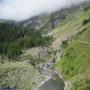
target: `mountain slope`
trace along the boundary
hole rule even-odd
[[[13,25],[11,25],[12,27],[7,29],[7,27],[5,27],[9,25],[5,25],[4,29],[0,29],[1,33],[4,30],[8,31],[9,29],[14,31],[13,32],[12,35],[10,30],[10,34],[7,36],[8,35],[4,33],[0,35],[4,35],[5,39],[9,36],[10,41],[11,39],[10,35],[15,36],[13,35],[18,35],[18,37],[15,37],[15,42],[13,39],[12,42],[7,42],[11,44],[10,47],[8,50],[12,50],[9,52],[12,56],[13,52],[12,54],[11,52],[16,51],[14,55],[18,54],[18,49],[17,44],[24,45],[28,47],[29,48],[27,49],[32,48],[32,50],[33,51],[26,50],[26,48],[27,47],[21,48],[27,51],[21,55],[22,54],[18,55],[22,58],[15,59],[11,58],[12,59],[7,59],[5,56],[3,59],[3,53],[2,56],[0,59],[1,63],[0,64],[0,87],[5,84],[11,88],[15,86],[21,90],[32,90],[44,79],[35,66],[36,65],[38,65],[38,61],[41,63],[40,59],[41,60],[53,60],[55,63],[57,56],[55,56],[58,50],[59,53],[61,49],[60,45],[61,46],[63,47],[63,54],[59,62],[56,64],[55,65],[56,70],[61,74],[62,73],[64,77],[64,79],[70,81],[71,83],[71,90],[90,90],[90,64],[89,66],[90,58],[89,54],[90,52],[90,3],[88,2],[86,2],[78,6],[72,6],[71,8],[67,8],[52,14],[48,15],[41,15],[25,21],[21,22],[15,22],[15,26],[19,27],[20,28],[14,28],[14,30],[12,29],[13,27]],[[48,33],[48,36],[53,36],[54,38],[54,40],[51,46],[45,44],[46,43],[42,42],[44,44],[42,48],[37,46],[41,46],[41,41],[41,40],[47,42],[48,38],[41,38],[46,34],[44,33]],[[32,46],[33,47],[37,47],[37,52],[36,53],[36,48],[33,49]],[[5,62],[1,62],[4,58]],[[3,46],[5,44],[6,46],[6,44],[4,41]],[[41,33],[37,33],[38,30]],[[57,47],[57,50],[53,50],[51,49],[56,49]],[[58,55],[59,58],[62,55]],[[2,49],[1,44],[0,48]],[[9,22],[7,21],[7,23],[11,23]],[[0,38],[2,41],[3,43],[3,40]],[[39,45],[38,45],[38,41],[39,41]],[[34,51],[33,52],[33,53],[30,52]],[[65,41],[64,43],[62,42]],[[66,42],[69,41],[68,43]],[[27,46],[26,44],[27,41]],[[24,54],[25,56],[22,55]],[[32,56],[30,55],[33,54]],[[32,64],[33,66],[30,65]],[[24,33],[24,37],[23,35]],[[24,42],[23,40],[24,38]],[[13,46],[12,44],[13,42]],[[14,46],[14,50],[13,48]]]
[[[72,38],[72,36],[73,36],[77,33],[83,30],[85,27],[86,26],[82,25],[84,21],[84,19],[89,19],[90,14],[90,10],[85,11],[84,9],[86,8],[86,5],[85,2],[83,7],[82,4],[78,7],[76,9],[75,6],[73,11],[71,8],[72,11],[68,13],[66,18],[61,22],[60,22],[58,27],[57,27],[52,31],[47,35],[49,35],[54,37],[55,39],[52,46],[55,48],[55,47],[58,48],[62,41],[65,40]],[[90,3],[88,3],[89,4],[90,6]],[[88,9],[90,9],[89,7]],[[87,6],[88,8],[88,5]]]
[[[62,24],[62,27],[58,28],[53,32],[51,34],[56,38],[60,37],[65,34],[65,35],[69,33],[69,36],[71,32],[72,36],[71,40],[67,43],[63,43],[64,47],[63,48],[63,54],[60,61],[55,65],[55,67],[58,72],[63,74],[65,80],[70,82],[71,83],[70,85],[71,89],[69,90],[90,90],[90,18],[89,20],[90,16],[90,9],[86,10],[88,11],[83,11],[83,8],[79,9],[77,13],[75,11],[75,14],[71,14],[75,17],[73,18],[69,21],[67,22],[69,23]],[[74,32],[76,32],[78,33],[73,36],[73,34]],[[85,25],[84,23],[85,21]],[[89,22],[86,22],[87,21]],[[65,44],[67,45],[64,45]]]

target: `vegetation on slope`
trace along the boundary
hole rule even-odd
[[[31,28],[31,29],[20,27],[22,26],[17,26],[17,25],[11,22],[11,25],[10,23],[6,23],[2,22],[1,24],[0,22],[0,55],[2,56],[6,56],[11,59],[11,58],[15,59],[22,53],[22,49],[30,48],[38,46],[44,46],[50,44],[50,43],[52,39],[51,37],[43,37],[39,31],[35,31],[35,30]]]
[[[52,37],[58,38],[68,34],[68,33],[72,33],[71,34],[78,31],[83,31],[78,34],[74,41],[70,42],[70,44],[64,46],[64,53],[62,57],[60,62],[57,65],[56,63],[56,68],[57,70],[62,72],[64,76],[64,78],[70,80],[72,83],[72,90],[89,90],[90,88],[90,75],[89,71],[90,65],[89,66],[90,56],[89,57],[90,49],[90,22],[89,24],[90,18],[90,10],[87,8],[90,8],[90,7],[86,7],[87,5],[85,6],[84,10],[81,6],[79,9],[76,7],[68,11],[68,9],[57,14],[53,15],[52,16],[50,22],[47,20],[45,21],[44,26],[44,28],[42,24],[41,30],[45,30],[45,28],[51,26],[50,29],[56,27],[55,22],[59,23],[61,20],[56,20],[60,18],[62,19],[62,21],[60,24],[61,25],[49,34],[54,36]],[[31,63],[34,67],[35,66],[38,64],[38,59],[37,62],[35,57],[35,59],[31,56],[29,57],[30,61],[27,63],[28,56],[26,55],[25,59],[22,55],[22,57],[23,59],[27,61],[23,62],[25,61],[15,62],[16,61],[12,62],[3,63],[3,59],[3,57],[7,56],[12,60],[17,60],[16,58],[20,55],[21,55],[23,49],[35,47],[40,46],[44,46],[49,45],[52,39],[51,37],[43,37],[41,34],[41,32],[37,32],[37,31],[30,27],[24,27],[12,24],[6,23],[0,23],[0,53],[1,57],[0,70],[0,87],[3,85],[7,85],[8,87],[12,87],[16,86],[19,90],[33,90],[39,81],[40,82],[39,80],[43,79],[39,72],[36,69],[30,65]],[[47,56],[44,56],[46,61]],[[40,59],[40,53],[39,55],[39,61]],[[42,60],[43,55],[41,54],[42,57],[41,58]],[[44,20],[47,18],[48,19],[48,17],[47,16]],[[4,59],[8,59],[6,58],[4,58]],[[43,23],[43,18],[42,21]],[[46,31],[47,32],[48,28]],[[62,43],[65,44],[67,43]],[[56,54],[51,54],[54,55]]]
[[[65,32],[69,31],[70,29],[70,31],[75,30],[74,28],[76,28],[78,30],[82,29],[81,30],[77,35],[76,33],[76,36],[72,39],[74,40],[70,41],[68,45],[65,45],[67,46],[63,48],[64,50],[63,49],[63,54],[60,61],[55,65],[55,67],[58,71],[59,72],[63,74],[65,80],[69,80],[71,82],[72,86],[71,85],[71,90],[90,90],[90,63],[89,65],[90,61],[90,22],[89,18],[90,13],[90,9],[86,10],[88,11],[84,11],[80,10],[77,14],[76,12],[77,16],[74,14],[75,16],[73,17],[80,17],[77,19],[73,19],[67,24],[62,25],[61,29],[59,30],[56,30],[62,34],[64,32]],[[63,29],[64,31],[60,32],[62,31],[59,31],[62,30],[63,27],[64,29]],[[68,25],[71,21],[72,23],[69,25]],[[55,32],[54,35],[57,35]],[[66,29],[68,31],[65,31],[65,29]],[[72,27],[73,25],[73,28],[71,28]],[[67,29],[66,28],[67,27]]]
[[[4,86],[11,88],[15,87],[20,90],[34,90],[40,81],[44,79],[42,75],[38,72],[39,71],[28,64],[27,62],[17,62],[13,63],[11,62],[7,62],[9,63],[1,64],[0,65],[0,88]]]
[[[83,23],[88,24],[86,23],[90,22],[90,18],[89,20],[90,16],[90,9],[89,11],[90,8],[86,9],[88,10],[86,11],[83,10],[90,5],[89,2],[87,6],[87,4],[84,4],[82,7],[82,5],[78,7],[73,7],[72,6],[71,11],[66,10],[66,12],[69,12],[66,17],[62,22],[60,22],[59,26],[53,30],[53,31],[48,34],[51,35],[55,38],[63,37],[64,36],[68,34],[69,33],[73,34],[73,33],[83,29],[85,27],[81,24]]]
[[[43,77],[34,66],[36,66],[37,63],[40,64],[38,63],[39,62],[37,61],[41,62],[41,60],[36,61],[38,60],[35,59],[35,60],[31,58],[30,53],[25,57],[28,59],[25,59],[23,55],[22,56],[23,51],[27,50],[29,47],[29,49],[40,46],[43,47],[44,47],[50,44],[52,40],[52,37],[44,36],[42,36],[41,32],[34,30],[35,29],[25,27],[25,28],[22,26],[20,26],[11,22],[1,22],[0,25],[0,90],[2,87],[6,87],[11,88],[15,87],[19,90],[34,90],[38,84],[40,82],[44,79]]]

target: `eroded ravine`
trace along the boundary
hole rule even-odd
[[[63,76],[58,74],[57,70],[56,72],[55,69],[52,68],[53,64],[55,64],[59,59],[60,61],[60,59],[62,55],[62,49],[59,47],[62,45],[62,41],[67,41],[67,42],[71,41],[76,34],[82,31],[83,30],[78,30],[78,31],[71,33],[66,34],[68,35],[63,36],[63,38],[56,39],[51,46],[51,48],[55,50],[55,52],[56,52],[54,56],[55,62],[52,63],[52,59],[50,62],[50,60],[47,62],[39,65],[39,70],[44,76],[45,74],[46,80],[47,81],[42,82],[38,88],[37,90],[70,90],[67,88],[68,84],[67,86],[68,82],[64,81]],[[54,43],[56,42],[59,44]],[[58,40],[60,41],[57,41]]]
[[[40,85],[39,85],[37,90],[64,90],[65,84],[63,78],[62,80],[62,76],[61,78],[58,73],[57,73],[53,67],[53,64],[55,64],[55,62],[53,63],[52,61],[48,61],[48,62],[43,63],[39,65],[38,64],[38,69],[40,72],[41,73],[45,76],[46,80],[40,83]],[[56,58],[55,56],[56,62],[59,57],[60,59],[60,54],[62,53],[58,52],[56,54]]]

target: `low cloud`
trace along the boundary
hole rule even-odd
[[[38,15],[41,13],[47,12],[48,13],[53,12],[57,10],[62,8],[69,7],[72,5],[78,4],[86,0],[0,0],[0,19],[9,19],[18,20],[22,20],[27,19],[33,16]]]

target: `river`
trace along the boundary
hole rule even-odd
[[[42,84],[41,84],[37,90],[64,90],[65,84],[62,78],[60,77],[59,76],[57,72],[52,68],[51,67],[52,63],[48,62],[45,63],[40,65],[39,66],[39,71],[44,75],[46,76],[44,77],[48,77],[46,78],[51,77],[49,79]]]
[[[58,81],[57,79],[50,78],[52,79],[50,79],[41,86],[40,86],[38,90],[64,90],[64,83],[59,77]]]

